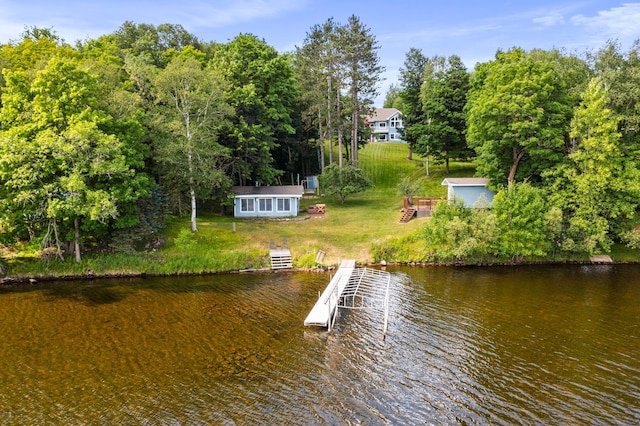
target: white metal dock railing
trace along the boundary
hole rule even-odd
[[[304,322],[305,326],[315,326],[326,327],[331,330],[337,315],[338,308],[351,309],[382,309],[384,316],[383,337],[388,329],[389,295],[391,276],[388,272],[369,268],[355,268],[355,261],[349,261],[343,261],[335,276],[334,276],[325,290],[321,295]]]

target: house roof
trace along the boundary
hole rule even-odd
[[[442,183],[443,186],[487,186],[489,179],[487,178],[445,178]]]
[[[400,113],[399,109],[393,108],[376,108],[372,115],[371,115],[366,118],[366,122],[385,121],[389,119],[393,116]]]
[[[304,192],[304,187],[301,185],[284,185],[282,186],[233,186],[231,190],[238,196],[280,196],[284,195],[289,196],[302,196]]]

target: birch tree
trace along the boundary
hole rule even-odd
[[[175,56],[165,69],[159,71],[154,80],[154,86],[160,106],[158,119],[163,120],[168,131],[167,137],[156,142],[155,150],[156,161],[161,165],[164,178],[181,191],[187,193],[191,208],[191,230],[197,233],[197,200],[210,198],[216,189],[230,186],[229,180],[224,171],[229,159],[229,152],[217,142],[221,127],[229,113],[229,107],[223,100],[223,80],[217,72],[205,66],[194,57]]]

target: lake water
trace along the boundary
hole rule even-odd
[[[0,424],[224,424],[289,424],[293,425],[384,424],[593,424],[640,425],[640,266],[579,266],[573,265],[481,268],[387,268],[392,274],[390,321],[386,339],[381,339],[382,321],[378,312],[352,311],[340,316],[332,333],[303,326],[304,319],[330,278],[330,274],[286,273],[48,283],[0,291]]]

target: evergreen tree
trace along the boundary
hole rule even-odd
[[[426,121],[420,95],[421,87],[424,80],[425,67],[427,63],[427,59],[419,49],[411,48],[407,53],[403,68],[400,69],[400,91],[399,95],[402,101],[403,127],[402,133],[404,140],[409,144],[409,154],[408,159],[412,160],[412,154],[420,139],[424,135]]]
[[[473,154],[466,144],[466,122],[464,110],[467,99],[467,93],[470,87],[469,74],[461,60],[458,56],[454,55],[448,58],[441,68],[428,67],[420,96],[422,103],[424,118],[426,125],[422,123],[420,127],[422,134],[416,146],[416,152],[425,155],[431,154],[437,159],[445,162],[446,173],[449,173],[449,160],[453,158],[467,159]],[[434,64],[438,59],[434,59]]]
[[[581,103],[575,112],[571,125],[571,136],[577,149],[569,154],[570,163],[563,168],[563,174],[551,189],[557,205],[562,205],[568,222],[567,237],[562,244],[566,250],[593,253],[600,250],[608,251],[614,238],[629,230],[633,223],[639,203],[640,191],[640,172],[636,163],[620,149],[620,134],[618,130],[618,116],[608,107],[607,92],[602,82],[598,79],[593,79],[590,83]]]
[[[380,64],[380,60],[378,55],[379,45],[371,30],[363,24],[357,16],[351,15],[347,24],[338,28],[338,48],[344,71],[350,99],[351,117],[351,163],[357,167],[358,161],[359,128],[363,123],[362,117],[369,115],[372,109],[373,99],[378,93],[378,87],[380,80],[380,75],[384,69]]]

